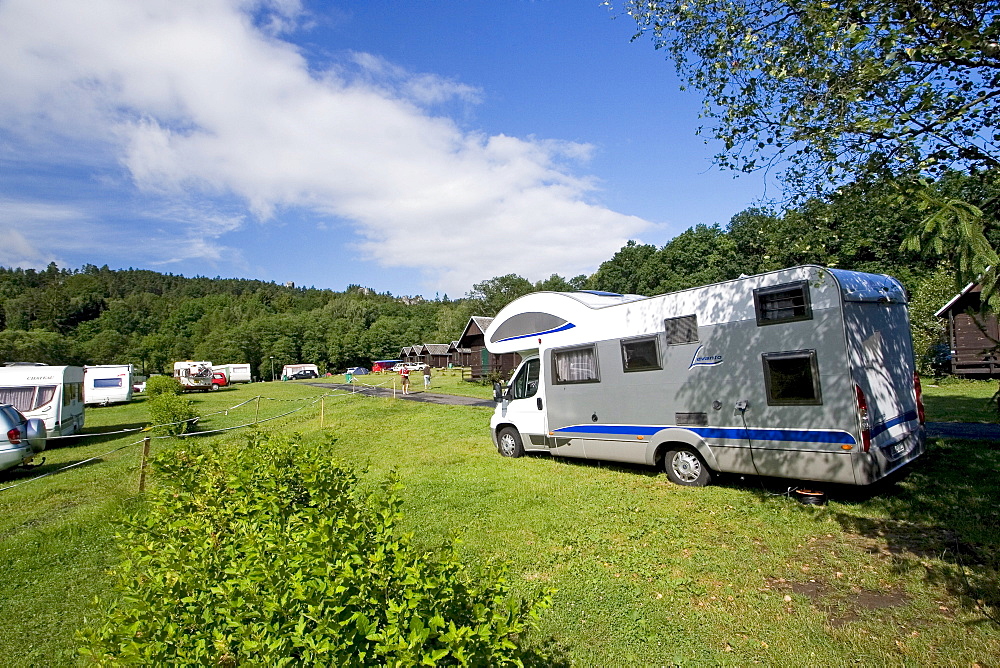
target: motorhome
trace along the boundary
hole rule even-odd
[[[251,365],[248,363],[242,363],[240,364],[231,364],[213,365],[211,369],[215,372],[221,372],[225,373],[228,384],[244,383],[248,383],[252,382]]]
[[[174,363],[174,377],[182,384],[184,391],[210,391],[219,388],[212,381],[212,364],[208,361],[180,361]]]
[[[84,367],[84,397],[86,405],[106,405],[131,401],[133,390],[133,364],[123,365],[89,365]]]
[[[16,365],[0,367],[0,403],[12,405],[27,418],[38,418],[42,420],[49,436],[64,436],[78,433],[82,430],[85,420],[84,393],[84,370],[80,366]]]
[[[501,310],[485,333],[487,347],[492,354],[518,352],[523,358],[506,387],[495,387],[496,410],[490,422],[493,441],[502,456],[519,456],[528,450],[555,455],[636,463],[663,468],[673,483],[704,486],[716,471],[867,486],[910,463],[925,451],[924,419],[909,330],[906,295],[901,284],[892,277],[811,266],[802,266],[654,297],[593,292],[538,292],[519,298]]]
[[[317,365],[313,364],[289,364],[283,366],[281,373],[282,378],[290,378],[295,374],[305,371],[306,372],[310,371],[316,374],[315,377],[319,377],[319,371]]]

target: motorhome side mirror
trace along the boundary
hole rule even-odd
[[[494,396],[494,402],[500,402],[503,397],[503,389],[501,383],[497,382],[493,382]]]

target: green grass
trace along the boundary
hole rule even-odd
[[[485,399],[491,399],[493,395],[492,386],[485,386],[479,383],[463,379],[463,370],[459,368],[452,369],[432,369],[432,384],[429,391],[435,393],[467,396]],[[372,374],[355,377],[354,381],[363,384],[390,388],[394,386],[401,393],[401,381],[398,374],[385,373],[387,374]],[[411,372],[411,392],[416,393],[424,391],[422,372]],[[319,380],[337,383],[344,383],[346,378],[342,375],[336,375],[330,378]],[[464,372],[464,378],[469,378],[469,372],[467,368]]]
[[[924,402],[928,421],[997,423],[1000,418],[995,404],[990,400],[1000,387],[999,381],[982,381],[950,378],[935,384],[929,379],[925,379],[922,385]]]
[[[906,480],[873,496],[835,489],[828,507],[805,507],[751,481],[730,480],[702,489],[675,487],[653,469],[537,457],[505,460],[493,450],[488,433],[489,409],[340,396],[323,401],[324,432],[334,437],[329,455],[361,470],[371,485],[395,468],[404,482],[408,529],[428,547],[455,535],[470,561],[507,560],[523,593],[549,584],[558,588],[554,604],[529,642],[554,652],[557,664],[590,666],[696,664],[721,665],[991,665],[1000,653],[1000,627],[985,619],[974,598],[995,615],[1000,604],[1000,482],[994,474],[1000,464],[1000,445],[937,440]],[[110,543],[115,513],[136,502],[137,447],[107,456],[99,463],[0,493],[0,556],[7,567],[0,588],[0,653],[7,665],[72,664],[75,628],[98,611],[89,603],[95,595],[108,596],[108,568],[120,557]],[[319,396],[321,389],[291,382],[258,384],[192,397],[205,413],[261,394],[281,399]],[[88,410],[88,430],[143,422],[142,401],[127,406]],[[46,466],[80,459],[137,439],[132,436],[94,443],[70,444],[51,450]],[[274,428],[313,432],[319,428],[320,404],[269,424]],[[204,421],[203,428],[238,424],[256,411],[256,403]],[[274,415],[299,404],[261,400],[260,417]],[[231,434],[219,438],[238,454],[239,438]],[[3,484],[23,475],[0,472]]]

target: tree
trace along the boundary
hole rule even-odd
[[[1000,104],[1000,0],[736,0],[724,3],[713,0],[626,0],[625,7],[638,23],[639,35],[650,34],[657,48],[667,48],[688,84],[705,93],[705,115],[716,123],[711,132],[726,145],[721,163],[747,171],[777,157],[788,162],[788,175],[796,185],[852,180],[859,175],[939,174],[950,168],[994,169],[1000,167]]]
[[[802,197],[826,192],[853,181],[895,181],[903,198],[922,206],[926,215],[923,227],[912,232],[908,247],[956,251],[963,260],[959,267],[959,281],[979,279],[987,266],[994,267],[986,289],[996,294],[997,255],[982,234],[982,210],[961,199],[938,196],[925,179],[956,170],[978,173],[1000,171],[1000,0],[673,0],[623,0],[626,10],[638,23],[637,37],[650,35],[656,47],[668,50],[686,83],[704,94],[704,112],[712,126],[706,131],[724,143],[718,164],[746,172],[779,165],[792,194]]]
[[[535,290],[531,282],[524,278],[515,274],[504,275],[474,284],[472,289],[468,294],[469,298],[476,301],[481,311],[478,315],[494,316],[506,305],[518,297],[528,294]]]

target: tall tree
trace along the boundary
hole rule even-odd
[[[921,177],[935,177],[951,169],[974,172],[1000,170],[1000,0],[623,0],[627,11],[638,23],[637,37],[651,35],[655,47],[668,50],[687,84],[704,93],[704,113],[712,126],[706,131],[722,141],[725,149],[717,158],[721,165],[747,171],[779,165],[792,191],[808,197],[855,180],[897,180],[904,196],[925,209],[924,225],[910,236],[910,248],[945,246],[959,255],[962,278],[973,277],[993,266],[988,282],[995,286],[998,256],[983,235],[981,210],[964,200],[934,193]]]

